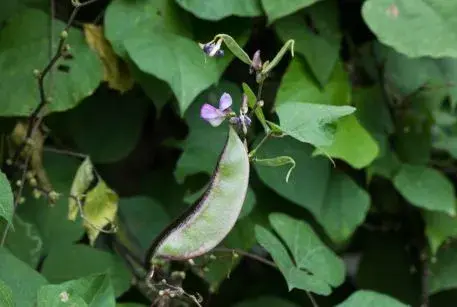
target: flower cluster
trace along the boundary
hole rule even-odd
[[[237,126],[244,131],[251,125],[251,120],[247,114],[247,103],[247,99],[245,95],[243,98],[243,105],[239,116],[237,116],[233,113],[231,109],[232,101],[232,97],[227,93],[223,93],[219,100],[219,104],[218,108],[206,103],[202,106],[200,114],[201,118],[205,120],[210,123],[213,127],[217,127],[227,118],[229,118],[230,123]]]

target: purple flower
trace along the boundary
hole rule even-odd
[[[227,93],[223,93],[219,101],[219,107],[217,108],[211,105],[206,103],[202,106],[200,114],[201,118],[209,122],[213,127],[217,127],[223,122],[230,111],[230,108],[232,104],[232,97]]]
[[[224,51],[221,48],[222,40],[218,40],[216,43],[212,42],[211,42],[204,44],[199,43],[200,48],[202,49],[204,53],[211,57],[221,57],[224,55]]]

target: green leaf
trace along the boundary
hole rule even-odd
[[[363,5],[362,10],[362,14],[365,21],[369,27],[376,35],[380,41],[394,48],[398,51],[412,57],[428,56],[437,57],[457,57],[457,40],[452,31],[448,30],[457,27],[457,18],[448,12],[453,12],[457,10],[457,3],[451,1],[429,0],[420,0],[412,2],[407,0],[367,0]],[[424,41],[435,42],[432,44],[424,44]],[[402,35],[409,32],[408,36]]]
[[[261,0],[264,9],[268,17],[268,23],[270,24],[274,22],[274,21],[283,17],[291,14],[299,10],[311,5],[321,0],[290,0],[286,1],[266,0]]]
[[[432,254],[435,255],[440,247],[447,239],[452,238],[457,236],[457,216],[450,216],[444,213],[426,210],[422,212],[426,227],[425,232],[429,243]]]
[[[225,91],[232,96],[233,102],[232,109],[238,110],[241,103],[242,95],[240,89],[235,84],[227,82],[221,82],[217,87],[213,87],[202,93],[195,101],[186,113],[185,120],[189,127],[190,131],[187,138],[184,143],[183,152],[178,161],[174,174],[178,183],[182,183],[187,176],[203,172],[208,174],[212,173],[216,165],[217,160],[223,148],[227,135],[228,130],[225,123],[218,127],[212,127],[200,117],[200,108],[205,102],[217,106],[221,96]]]
[[[174,1],[162,0],[145,0],[141,1],[119,0],[115,0],[109,4],[104,17],[105,27],[105,34],[116,52],[123,57],[127,56],[124,45],[124,41],[134,35],[144,35],[155,32],[167,32],[190,37],[190,25],[189,18],[179,8]]]
[[[281,19],[275,22],[274,28],[281,40],[285,42],[289,39],[295,39],[295,51],[306,58],[307,63],[321,86],[325,86],[331,76],[332,73],[339,57],[339,53],[342,36],[339,26],[338,8],[336,1],[321,1],[309,7],[304,11]],[[315,28],[314,32],[305,22],[305,16],[309,16]]]
[[[292,302],[278,297],[272,296],[262,296],[250,299],[249,299],[236,304],[234,307],[263,307],[267,306],[282,307],[296,307],[301,306]]]
[[[306,290],[322,295],[328,295],[331,291],[331,287],[338,287],[344,280],[345,273],[344,264],[329,248],[324,245],[309,225],[301,221],[293,219],[286,215],[281,213],[271,213],[269,219],[274,229],[285,243],[292,254],[293,260],[290,257],[286,249],[278,238],[261,226],[256,226],[256,236],[258,241],[271,255],[288,283],[289,291],[295,288]]]
[[[24,220],[17,214],[15,214],[13,220],[15,226],[14,230],[10,229],[6,238],[4,247],[7,247],[14,256],[28,264],[32,267],[36,267],[40,261],[43,249],[43,241],[35,225]],[[0,223],[0,233],[3,233],[7,223]]]
[[[284,181],[288,182],[290,175],[295,167],[296,167],[296,164],[294,159],[288,156],[277,156],[279,157],[264,159],[254,158],[255,163],[259,164],[260,165],[272,167],[277,167],[286,165],[291,164]]]
[[[258,0],[252,0],[248,1],[242,0],[235,0],[229,1],[219,0],[215,0],[208,2],[197,0],[175,0],[181,7],[190,12],[199,18],[210,20],[218,20],[233,15],[244,17],[254,17],[263,15],[262,9]]]
[[[126,241],[135,246],[135,247],[144,258],[146,251],[156,237],[171,221],[169,214],[164,209],[161,203],[152,198],[144,196],[133,196],[135,197],[121,198],[119,202],[119,207],[118,216],[120,221],[119,232],[125,233],[128,239]],[[156,189],[157,187],[153,186],[149,188]]]
[[[1,280],[0,281],[0,305],[4,307],[15,307],[15,304],[13,298],[13,294],[11,288],[7,285]]]
[[[354,115],[343,117],[338,121],[333,143],[329,146],[320,147],[317,151],[319,153],[323,153],[332,157],[341,159],[345,161],[353,167],[357,169],[360,169],[365,167],[372,163],[379,153],[379,148],[377,143],[367,131],[362,127],[357,119]]]
[[[439,292],[452,289],[457,288],[457,265],[456,261],[457,257],[457,247],[455,243],[453,243],[445,248],[440,249],[437,255],[430,264],[429,267],[430,271],[429,286],[430,296]]]
[[[196,42],[174,34],[163,32],[155,32],[144,35],[138,34],[124,42],[125,47],[135,64],[143,71],[153,75],[169,84],[174,93],[177,98],[181,115],[185,112],[191,103],[199,93],[218,81],[219,73],[214,60],[207,60],[205,64],[205,55]],[[153,58],[150,54],[154,54]]]
[[[383,294],[368,290],[359,290],[348,296],[350,297],[340,304],[337,305],[337,307],[370,307],[374,306],[379,307],[408,307],[408,306],[397,300],[389,296]]]
[[[148,114],[148,103],[146,97],[133,90],[122,94],[109,88],[104,86],[97,90],[95,94],[84,100],[79,106],[60,117],[60,125],[74,142],[78,151],[88,155],[94,163],[112,163],[120,160],[126,158],[131,151],[135,148],[140,138],[144,122]]]
[[[309,210],[324,228],[326,232],[335,242],[345,241],[364,220],[368,210],[370,202],[369,194],[360,187],[346,174],[331,170],[329,161],[320,157],[312,157],[313,148],[309,145],[297,142],[290,138],[286,137],[279,139],[270,139],[259,151],[258,156],[289,155],[296,161],[296,167],[288,183],[283,180],[283,173],[276,169],[255,164],[255,168],[261,180],[280,195]]]
[[[327,146],[332,143],[335,130],[331,124],[341,117],[347,116],[355,111],[355,108],[348,106],[332,106],[309,103],[292,101],[284,103],[277,107],[277,111],[280,121],[280,126],[283,132],[302,142],[309,143],[317,147]]]
[[[86,158],[79,167],[73,180],[72,187],[71,185],[70,195],[74,196],[80,199],[82,199],[87,190],[88,190],[94,179],[94,168],[90,158]],[[68,218],[73,221],[75,221],[77,217],[79,209],[78,203],[72,196],[69,200],[69,209]]]
[[[49,29],[47,24],[49,17],[44,12],[34,9],[26,9],[19,12],[2,30],[0,36],[0,78],[8,81],[0,84],[0,94],[3,98],[0,115],[5,116],[29,116],[38,104],[38,93],[37,82],[32,72],[36,69],[43,69],[49,61],[48,43]],[[71,51],[75,58],[70,62],[64,63],[70,67],[69,72],[55,70],[53,79],[52,102],[48,107],[48,112],[63,111],[75,107],[83,98],[92,94],[102,79],[102,66],[97,56],[88,46],[81,31],[74,29],[69,29],[67,42],[71,47]],[[55,20],[54,27],[55,31],[54,36],[58,38],[65,25],[61,21]],[[45,83],[45,88],[49,85],[48,79]]]
[[[291,101],[301,101],[309,103],[336,105],[344,105],[350,103],[351,93],[351,88],[347,74],[344,69],[341,62],[337,62],[328,82],[323,88],[317,83],[303,60],[296,56],[290,63],[281,81],[276,98],[275,105],[278,106]]]
[[[14,295],[14,306],[35,307],[36,291],[42,286],[48,283],[46,279],[33,269],[23,262],[15,257],[7,250],[3,248],[0,248],[0,278],[12,291]]]
[[[6,176],[3,172],[0,172],[0,217],[3,217],[8,223],[12,225],[13,214],[14,208],[14,199],[10,184]]]
[[[107,273],[110,277],[116,296],[117,297],[124,293],[130,286],[131,274],[123,262],[118,256],[83,245],[73,245],[71,246],[62,246],[58,249],[53,249],[43,263],[42,273],[51,283],[61,283],[73,279],[84,277],[88,275],[99,273],[103,274]]]
[[[57,285],[48,285],[41,287],[38,292],[37,307],[49,307],[68,306],[72,304],[75,306],[88,306],[92,307],[103,306],[109,307],[110,306],[115,307],[116,305],[114,293],[109,276],[105,275],[93,275],[75,280],[71,280]]]
[[[62,195],[69,195],[74,176],[80,164],[79,160],[75,158],[55,153],[45,152],[43,156],[43,163],[50,181],[54,190],[62,194],[54,206],[50,206],[46,198],[35,199],[31,193],[25,193],[26,202],[18,207],[18,214],[24,221],[35,225],[42,240],[43,244],[43,249],[45,254],[51,249],[74,242],[80,239],[84,232],[84,230],[81,223],[76,223],[68,220],[68,198]]]
[[[395,177],[393,182],[395,186],[401,194],[409,202],[413,205],[419,207],[433,211],[439,211],[454,216],[455,214],[455,205],[456,201],[455,196],[455,192],[452,184],[443,174],[436,170],[428,167],[404,164],[398,173]]]
[[[113,224],[116,217],[118,206],[118,195],[113,190],[109,188],[103,180],[99,179],[97,185],[91,190],[86,195],[83,209],[85,218],[83,225],[86,229],[89,239],[91,245],[93,245],[100,232],[101,229],[108,225]]]

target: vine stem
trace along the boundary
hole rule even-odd
[[[248,157],[251,159],[265,142],[266,142],[271,135],[271,132],[268,132],[251,152],[249,152]]]
[[[221,247],[219,247],[212,250],[213,252],[230,253],[235,253],[240,255],[254,260],[274,268],[279,269],[277,265],[273,262],[266,259],[262,257],[248,252],[240,249],[233,249]],[[319,306],[313,296],[310,292],[305,290],[306,293],[308,297],[311,302],[313,307],[319,307]]]
[[[25,164],[22,173],[20,181],[20,186],[19,184],[18,190],[15,196],[14,202],[13,213],[13,217],[22,196],[23,187],[25,183],[26,175],[28,170],[28,166],[30,159],[30,154],[25,160]],[[7,223],[3,232],[0,243],[0,247],[3,247],[6,241],[8,233],[11,227],[12,223],[12,221],[9,223]]]

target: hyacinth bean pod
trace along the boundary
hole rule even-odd
[[[244,144],[233,127],[229,124],[229,131],[227,139],[207,189],[200,199],[195,202],[189,209],[163,231],[151,246],[147,255],[147,261],[157,258],[176,260],[184,260],[193,258],[206,253],[218,245],[227,235],[234,226],[242,208],[247,191],[249,179],[249,160],[247,150]]]

